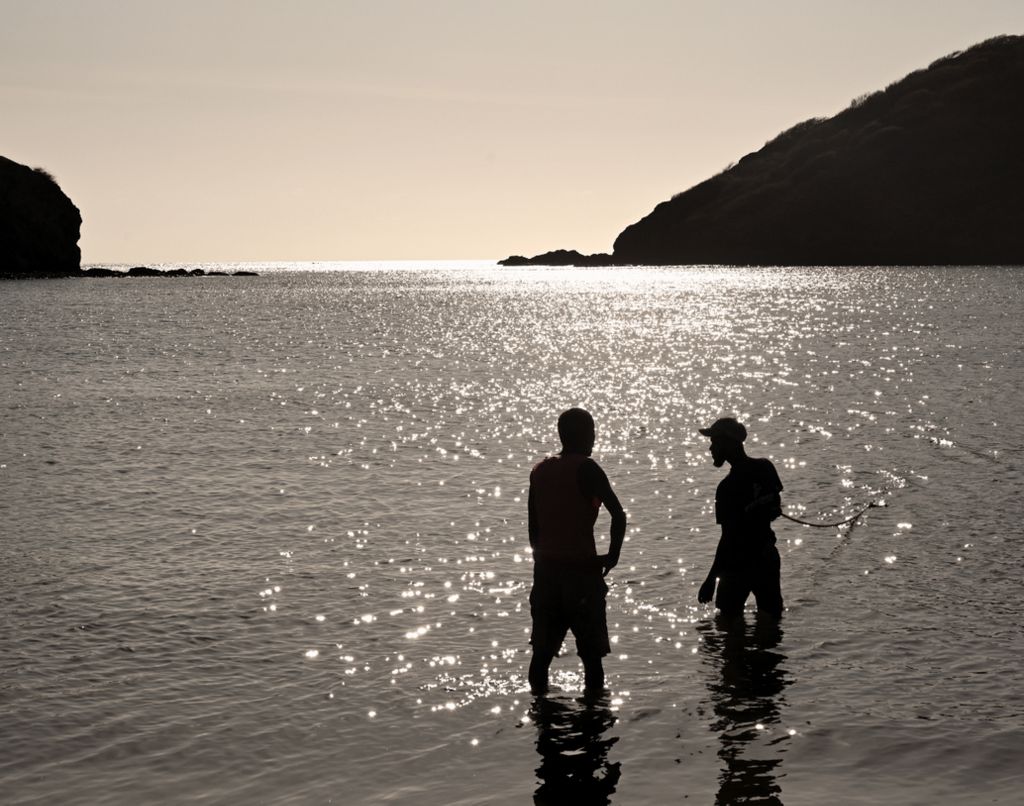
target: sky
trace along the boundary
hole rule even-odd
[[[722,170],[800,120],[838,113],[856,96],[875,91],[940,57],[996,35],[1024,33],[1022,0],[697,1],[419,0],[161,0],[0,0],[0,155],[51,172],[82,212],[83,264],[238,261],[495,259],[562,248],[609,252],[617,234],[661,202]]]

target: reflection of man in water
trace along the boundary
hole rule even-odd
[[[563,451],[536,464],[530,475],[529,510],[529,536],[534,555],[534,580],[530,601],[533,624],[531,639],[533,654],[529,671],[530,689],[536,694],[547,692],[549,667],[569,630],[573,632],[585,672],[585,687],[590,693],[604,690],[603,657],[610,652],[604,600],[608,589],[603,578],[618,562],[626,526],[626,516],[602,468],[590,457],[595,440],[595,425],[590,413],[576,407],[562,413],[557,424]],[[593,528],[602,502],[612,516],[609,553],[597,555]]]
[[[718,587],[715,603],[723,616],[729,617],[742,614],[744,604],[750,593],[754,594],[759,612],[780,618],[784,609],[780,583],[780,560],[770,523],[781,514],[780,492],[784,488],[770,459],[748,457],[743,446],[747,433],[745,427],[734,418],[721,418],[699,433],[711,438],[710,449],[715,467],[730,463],[730,471],[716,489],[715,514],[722,531],[712,567],[699,590],[698,601],[708,603],[715,594],[716,578]]]
[[[617,722],[616,717],[603,700],[599,699],[581,705],[577,703],[566,704],[554,699],[537,699],[530,712],[538,731],[536,747],[542,761],[536,771],[539,780],[533,801],[538,806],[562,806],[567,803],[576,806],[608,806],[621,774],[621,763],[608,761],[609,752],[619,739],[609,732]]]
[[[784,691],[791,681],[784,665],[786,658],[777,648],[782,637],[780,623],[770,616],[759,614],[754,625],[750,626],[741,619],[732,619],[720,616],[714,625],[705,622],[697,627],[703,639],[700,644],[703,656],[720,672],[708,676],[707,683],[715,719],[710,728],[720,736],[719,758],[722,763],[716,804],[758,803],[781,806],[781,779],[780,768],[786,749],[788,734],[782,732],[781,710],[785,702]]]

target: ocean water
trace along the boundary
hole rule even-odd
[[[614,803],[959,804],[1024,802],[1021,569],[1024,564],[1024,418],[1019,401],[1024,379],[1024,274],[1004,268],[697,268],[560,270],[440,264],[260,266],[260,278],[17,281],[0,284],[0,800],[18,804],[261,803],[428,804]],[[526,690],[531,563],[525,526],[527,473],[556,443],[555,418],[572,404],[590,408],[599,426],[596,453],[631,517],[621,565],[609,575],[609,697],[582,702],[580,666],[571,651],[555,662],[552,697],[536,702]],[[741,416],[750,429],[749,453],[773,458],[785,485],[784,510],[807,521],[839,521],[874,503],[854,525],[818,529],[777,521],[787,612],[778,628],[747,615],[742,629],[727,630],[695,597],[717,543],[712,496],[720,478],[696,429],[723,413]]]

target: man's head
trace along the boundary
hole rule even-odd
[[[747,436],[746,428],[734,418],[727,417],[716,420],[709,428],[699,429],[699,433],[711,439],[710,449],[715,467],[721,467],[726,461],[730,462],[745,455],[743,444]]]
[[[579,408],[571,408],[560,415],[558,421],[558,432],[563,448],[563,452],[576,453],[581,453],[587,456],[591,455],[595,439],[595,426],[593,418],[586,410]]]

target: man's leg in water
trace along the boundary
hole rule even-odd
[[[722,575],[719,579],[715,600],[715,605],[724,619],[730,619],[742,616],[745,602],[751,591],[750,581],[745,574],[730,573]]]
[[[603,578],[599,575],[585,578],[581,583],[583,587],[570,627],[576,639],[577,652],[584,666],[584,688],[586,694],[594,695],[603,692],[605,687],[605,678],[603,666],[603,657],[611,652],[607,626],[606,599],[608,588]]]
[[[549,669],[555,655],[553,651],[541,647],[535,646],[533,650],[528,676],[531,692],[536,695],[546,694],[549,687]]]
[[[586,693],[595,694],[604,691],[605,685],[605,681],[602,656],[598,655],[589,655],[580,657],[584,665],[585,675],[584,685]]]
[[[542,573],[543,569],[535,564],[534,575],[534,584],[530,594],[532,625],[530,642],[533,650],[528,675],[531,692],[536,695],[547,693],[549,686],[549,669],[553,659],[557,656],[568,629],[567,621],[563,611],[559,578],[548,573]]]
[[[767,614],[777,619],[781,619],[784,608],[783,598],[781,592],[781,563],[777,548],[772,547],[765,555],[763,566],[759,568],[753,581],[752,590],[756,600],[759,613]]]

